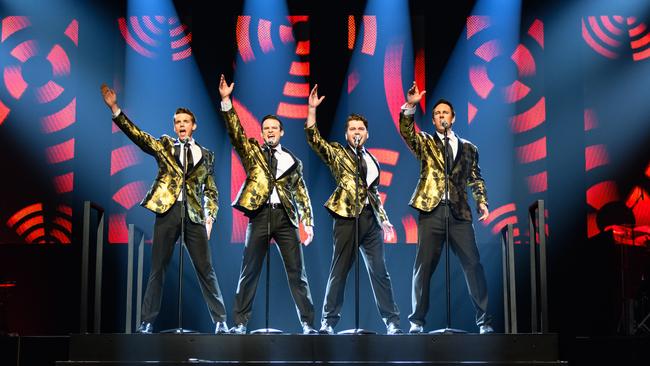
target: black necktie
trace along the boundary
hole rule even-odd
[[[269,165],[271,174],[272,174],[272,178],[276,179],[275,178],[277,173],[277,169],[278,161],[275,154],[276,154],[276,149],[272,148],[270,150],[270,161]]]
[[[193,156],[191,150],[190,145],[191,144],[187,143],[185,145],[184,143],[185,149],[185,154],[187,163],[187,167],[186,171],[190,171],[192,168],[194,164],[193,160]]]
[[[448,137],[446,137],[445,140],[446,149],[447,153],[447,171],[449,171],[450,172],[453,165],[454,158],[453,154],[453,150],[451,146],[451,144]]]
[[[359,156],[360,160],[360,167],[361,179],[362,177],[364,183],[366,183],[367,179],[367,163],[365,157],[365,153],[362,149]]]

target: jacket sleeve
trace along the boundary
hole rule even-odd
[[[215,222],[217,217],[218,207],[218,192],[217,187],[215,183],[214,176],[214,154],[210,152],[208,163],[208,172],[205,180],[203,189],[204,197],[204,210],[206,217],[211,216]]]
[[[333,165],[336,157],[336,149],[330,143],[323,139],[319,132],[316,124],[311,127],[305,127],[307,141],[310,146],[323,161],[329,166]]]
[[[247,168],[250,161],[249,157],[253,150],[253,145],[246,135],[245,131],[233,106],[231,109],[222,113],[226,122],[227,131],[234,149],[240,157],[245,167]]]
[[[149,134],[143,131],[137,126],[122,112],[112,120],[121,130],[122,130],[127,137],[146,153],[152,155],[156,155],[159,151],[163,150],[163,146],[160,141]]]
[[[473,197],[477,205],[481,203],[488,205],[486,187],[485,182],[481,175],[481,170],[478,162],[479,160],[479,155],[478,150],[475,145],[470,145],[472,152],[472,159],[467,183],[470,188],[472,192]]]
[[[368,194],[372,197],[372,199],[376,201],[377,205],[377,215],[381,223],[385,222],[390,220],[389,219],[387,213],[385,210],[380,198],[379,193],[376,187],[373,188],[368,190]]]
[[[400,133],[410,150],[415,154],[416,158],[420,160],[422,159],[422,153],[423,139],[421,135],[415,131],[414,120],[414,115],[405,115],[403,111],[400,114],[399,123]]]
[[[313,213],[309,195],[307,188],[304,181],[302,169],[302,164],[301,162],[298,168],[299,178],[297,182],[295,194],[295,200],[298,207],[299,215],[301,220],[305,226],[313,226],[314,222],[313,217]]]

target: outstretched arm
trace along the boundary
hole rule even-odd
[[[230,95],[232,94],[234,87],[234,82],[229,85],[227,83],[223,74],[220,75],[219,90],[220,95],[223,103],[230,103]]]
[[[407,102],[403,105],[399,120],[400,124],[400,133],[409,147],[414,153],[418,159],[421,159],[422,152],[421,143],[421,137],[416,133],[414,123],[414,116],[416,105],[419,103],[426,91],[420,92],[415,81],[414,81],[412,86],[407,93]]]
[[[307,120],[305,126],[305,130],[307,138],[307,141],[310,146],[326,164],[330,165],[335,156],[334,148],[326,141],[322,138],[316,125],[316,110],[325,97],[325,96],[318,97],[318,85],[316,84],[310,93],[309,100],[309,107]]]
[[[318,97],[318,86],[319,85],[315,84],[309,96],[309,104],[307,122],[305,127],[310,128],[316,124],[316,110],[323,100],[325,96]]]
[[[245,167],[247,166],[249,159],[246,158],[252,151],[252,147],[243,127],[235,110],[232,105],[232,102],[230,98],[234,88],[234,82],[228,85],[223,74],[220,76],[219,91],[221,98],[221,108],[226,124],[227,130],[233,146],[235,150],[242,160]]]
[[[162,144],[155,138],[149,134],[143,131],[131,121],[122,113],[117,101],[117,96],[116,92],[105,84],[102,84],[100,89],[104,101],[111,111],[113,115],[113,120],[118,127],[125,133],[127,137],[131,140],[146,153],[154,155],[159,151],[163,149]]]

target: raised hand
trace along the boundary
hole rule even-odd
[[[110,108],[113,113],[115,113],[119,108],[117,104],[117,99],[116,92],[105,84],[106,83],[103,83],[100,88],[102,96],[106,105]]]
[[[229,98],[234,88],[234,82],[229,85],[227,83],[223,74],[222,73],[220,77],[219,88],[219,92],[222,99],[223,100]]]
[[[325,97],[326,96],[323,96],[319,98],[318,93],[318,86],[319,85],[315,84],[309,95],[309,107],[311,108],[315,108],[319,106]]]
[[[420,92],[415,81],[413,81],[412,87],[408,90],[407,95],[407,103],[411,108],[418,104],[426,92],[426,89],[421,92]]]
[[[318,97],[318,86],[319,85],[315,84],[311,91],[308,99],[309,105],[306,126],[310,128],[315,125],[316,121],[316,109],[321,103],[325,97],[325,96]]]

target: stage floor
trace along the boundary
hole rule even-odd
[[[437,364],[479,363],[528,365],[537,364],[560,364],[558,338],[557,334],[493,334],[393,335],[265,335],[159,334],[144,335],[140,334],[82,334],[70,336],[69,361],[56,363],[59,365],[104,364],[143,364],[147,361],[155,361],[167,364],[201,363],[254,364],[303,364],[316,363],[380,365],[387,364]]]

